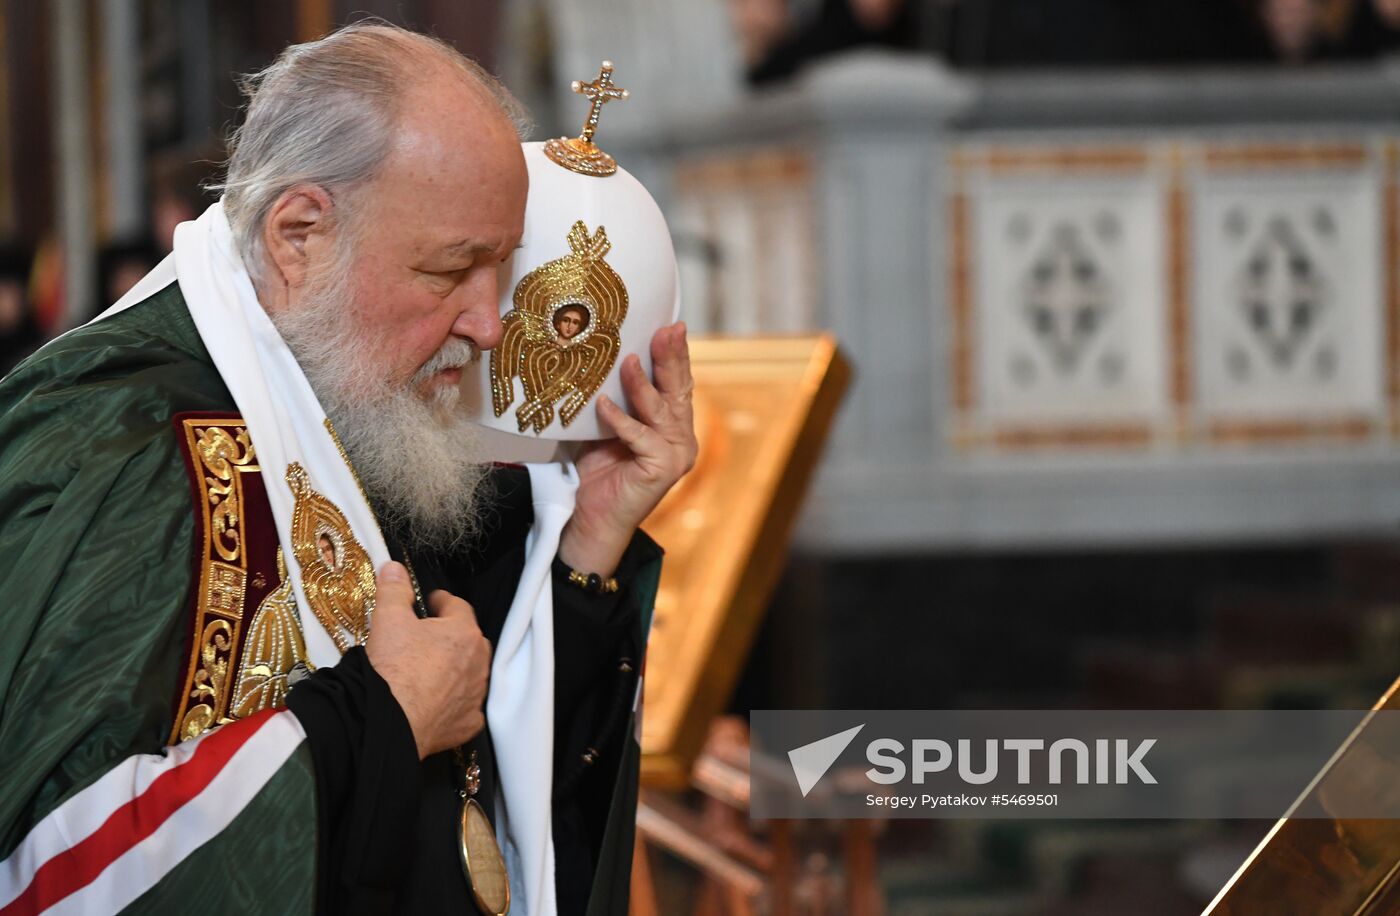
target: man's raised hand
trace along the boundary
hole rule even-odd
[[[485,726],[483,707],[491,665],[491,646],[479,628],[471,605],[443,590],[433,592],[428,599],[431,618],[419,620],[414,611],[414,592],[404,565],[390,561],[379,570],[372,630],[366,648],[371,664],[389,686],[410,724],[420,759],[462,744],[478,734]]]
[[[692,409],[693,384],[685,326],[680,322],[657,330],[651,344],[654,380],[648,379],[636,355],[625,358],[619,370],[623,388],[638,417],[634,418],[605,396],[599,398],[596,409],[604,424],[617,433],[618,439],[590,443],[580,451],[576,463],[580,478],[575,510],[561,537],[560,559],[577,570],[609,577],[614,571],[636,529],[677,481],[694,465],[698,449]]]

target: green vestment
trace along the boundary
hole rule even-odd
[[[169,741],[185,662],[194,583],[195,519],[181,446],[172,420],[178,413],[237,411],[189,316],[176,283],[121,313],[77,330],[48,345],[0,382],[0,665],[0,862],[12,857],[38,821],[131,755],[160,753]],[[317,850],[315,780],[310,749],[304,742],[225,830],[188,856],[126,909],[131,912],[313,913]],[[630,722],[588,912],[625,913],[640,753]],[[630,582],[648,618],[659,573],[659,562]]]

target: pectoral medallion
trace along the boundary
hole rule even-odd
[[[484,810],[474,797],[480,788],[480,770],[473,750],[469,763],[464,766],[464,784],[459,794],[463,802],[459,827],[459,850],[464,871],[476,903],[482,913],[491,916],[507,916],[510,905],[509,877],[491,823]],[[457,750],[458,762],[462,763],[461,752]]]

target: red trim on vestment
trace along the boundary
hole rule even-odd
[[[69,849],[54,856],[40,866],[23,892],[0,911],[0,916],[17,916],[41,913],[92,882],[113,862],[152,834],[174,814],[203,791],[221,771],[235,753],[276,713],[272,709],[228,724],[211,732],[200,741],[190,759],[159,775],[145,791],[116,809],[101,827]]]

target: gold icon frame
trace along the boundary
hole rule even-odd
[[[786,559],[788,544],[810,479],[852,372],[833,335],[784,338],[692,339],[691,348],[699,454],[695,467],[654,511],[642,527],[667,549],[649,643],[644,690],[642,784],[659,788],[685,787],[712,720],[728,700]]]

